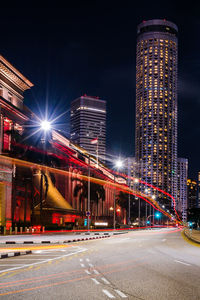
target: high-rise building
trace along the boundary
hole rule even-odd
[[[156,20],[143,21],[137,28],[136,76],[136,152],[136,160],[138,164],[140,172],[140,178],[145,181],[156,186],[169,193],[177,199],[177,80],[178,30],[177,26],[173,23],[165,20]],[[173,203],[166,199],[165,205],[170,208]]]
[[[188,159],[182,158],[178,158],[177,163],[177,209],[178,211],[181,215],[183,222],[186,222],[187,220],[187,210],[188,206],[187,199],[187,186],[188,168]]]
[[[200,172],[198,172],[198,188],[197,201],[197,205],[199,209],[200,207]]]
[[[96,156],[98,153],[98,159],[105,161],[106,145],[106,101],[102,100],[97,97],[93,97],[85,95],[72,101],[71,105],[70,124],[71,128],[70,130],[71,136],[71,140],[75,143],[86,149],[90,153]]]
[[[187,182],[188,199],[188,209],[197,208],[197,181],[192,179],[188,179]]]

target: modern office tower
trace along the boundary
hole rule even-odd
[[[140,174],[141,179],[171,194],[177,199],[177,78],[178,32],[178,28],[174,23],[164,20],[150,20],[140,23],[137,29],[136,75],[136,152],[136,160],[139,166]],[[169,208],[173,205],[172,201],[161,199]]]
[[[71,136],[71,140],[75,143],[86,149],[90,153],[95,156],[98,155],[98,159],[103,161],[105,160],[106,146],[106,101],[102,100],[97,97],[93,97],[85,95],[72,101],[71,105],[70,124],[71,128],[70,130]]]
[[[197,181],[192,179],[188,179],[187,182],[188,199],[188,209],[195,208],[197,207]]]
[[[181,214],[180,217],[182,217],[182,221],[185,222],[187,221],[187,210],[188,206],[187,199],[187,186],[188,168],[188,159],[182,158],[178,158],[177,161],[177,209],[180,214]]]

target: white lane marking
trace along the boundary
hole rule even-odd
[[[95,282],[95,284],[100,284],[100,282],[94,278],[90,278],[94,281],[92,282]]]
[[[178,260],[173,260],[176,262],[189,266],[190,266],[192,265],[184,262],[182,262]]]
[[[90,267],[94,267],[94,265],[90,263],[89,264]]]
[[[108,291],[104,289],[102,290],[104,294],[105,294],[110,298],[115,298],[115,296],[113,295]]]
[[[42,255],[38,254],[31,254],[31,257],[34,256],[38,257],[43,256],[41,257],[50,256],[48,257],[53,256],[58,256],[58,253],[57,255],[55,254],[40,254]],[[34,253],[35,253],[35,252],[34,251]]]
[[[81,267],[85,267],[85,265],[81,263]]]
[[[0,264],[0,266],[21,266],[21,264]],[[30,266],[28,264],[24,266]]]
[[[119,290],[115,290],[118,295],[123,298],[127,298],[127,297],[124,293]]]
[[[165,242],[166,240],[167,239],[162,239],[162,242]]]
[[[101,278],[104,283],[106,284],[110,284],[110,282],[105,278],[103,277]]]
[[[12,268],[1,270],[0,273],[3,273],[8,271],[12,271],[17,269],[21,269],[25,267],[30,266],[36,265],[48,262],[49,261],[57,260],[61,258],[71,256],[76,254],[79,253],[83,252],[87,250],[87,248],[82,248],[84,249],[81,249],[77,251],[69,253],[65,255],[59,256],[55,258],[47,259],[43,261],[37,262],[31,264],[25,265],[23,265],[19,267]]]
[[[86,261],[89,262],[91,260],[88,258],[86,258]]]
[[[87,270],[84,271],[89,275],[92,274]]]
[[[93,270],[96,275],[98,275],[100,273],[95,269]]]
[[[40,258],[22,258],[20,259],[14,258],[15,261],[19,261],[30,260],[44,260],[42,258],[38,259]],[[10,258],[5,261],[13,261],[13,259],[10,259]]]
[[[80,262],[84,261],[82,260],[84,259],[80,259]]]

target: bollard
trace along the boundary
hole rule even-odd
[[[6,227],[4,227],[4,235],[6,235]]]
[[[23,230],[22,226],[21,228],[20,226],[20,234],[22,234]]]
[[[32,226],[29,227],[29,232],[32,233]]]
[[[34,228],[32,228],[32,233],[34,233]]]
[[[43,226],[42,229],[42,233],[46,232],[45,231],[45,226]]]
[[[27,227],[25,227],[25,233],[27,233]]]
[[[11,236],[12,234],[12,225],[9,229],[9,232]]]
[[[18,228],[16,226],[15,228],[15,234],[19,233],[18,232]]]

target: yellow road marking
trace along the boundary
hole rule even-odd
[[[200,244],[196,243],[189,239],[185,236],[184,231],[182,231],[181,234],[184,240],[190,244],[197,247],[200,247]]]
[[[45,245],[41,245],[39,246],[30,246],[14,248],[0,248],[0,251],[20,251],[24,250],[22,251],[31,250],[38,250],[55,249],[66,248],[73,247],[73,245],[47,245],[49,246]]]

